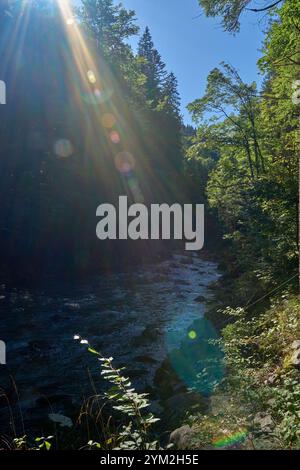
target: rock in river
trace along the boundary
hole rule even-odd
[[[171,433],[169,441],[172,444],[178,449],[182,450],[186,449],[190,447],[190,441],[193,433],[191,428],[187,425],[185,425],[181,427],[176,429]]]

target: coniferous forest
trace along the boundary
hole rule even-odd
[[[67,450],[155,450],[159,451],[225,449],[252,450],[295,450],[300,448],[300,314],[299,288],[300,0],[263,1],[241,0],[200,0],[196,2],[199,15],[222,29],[224,37],[234,36],[237,48],[242,47],[243,16],[251,14],[252,23],[263,22],[263,37],[257,65],[259,84],[247,79],[235,64],[225,60],[215,65],[208,74],[203,92],[188,104],[189,122],[184,116],[177,77],[159,51],[149,26],[141,27],[136,13],[115,0],[0,0],[0,348],[0,450]],[[179,206],[204,205],[204,248],[199,251],[185,251],[183,236],[168,236],[167,223],[176,225]],[[125,236],[119,197],[123,195],[136,211],[163,204],[175,209],[162,229],[167,235],[148,237],[144,230],[150,226],[150,212],[135,222],[132,238]],[[114,236],[97,237],[98,205],[119,207],[112,225]],[[201,59],[201,46],[195,42],[193,46]],[[172,16],[172,0],[162,0],[168,4]]]

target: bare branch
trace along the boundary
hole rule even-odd
[[[262,12],[270,9],[279,4],[282,0],[278,0],[272,4],[269,5],[265,7],[256,9],[254,8],[246,8],[247,11],[258,12]]]

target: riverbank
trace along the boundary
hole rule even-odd
[[[180,448],[211,449],[221,448],[254,449],[298,449],[300,445],[299,429],[300,425],[300,379],[299,375],[300,359],[300,300],[298,295],[292,294],[296,290],[293,277],[287,282],[279,282],[272,284],[265,291],[263,282],[253,283],[255,273],[246,273],[235,280],[225,276],[219,284],[216,296],[206,315],[213,320],[221,335],[221,344],[225,354],[226,378],[216,388],[210,399],[205,413],[191,413],[178,431],[174,442]]]

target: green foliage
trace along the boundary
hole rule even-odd
[[[297,241],[298,231],[298,163],[299,107],[292,102],[293,81],[299,79],[300,5],[298,0],[288,0],[284,2],[266,2],[262,7],[268,12],[269,23],[259,67],[265,78],[261,92],[257,90],[256,85],[244,83],[234,67],[224,63],[209,74],[205,95],[188,106],[196,123],[202,122],[186,153],[187,168],[194,176],[201,192],[206,191],[208,202],[222,227],[227,276],[224,282],[229,306],[216,316],[222,330],[220,343],[223,347],[228,374],[212,398],[210,412],[205,416],[191,417],[195,433],[195,445],[211,448],[216,446],[216,442],[228,448],[232,445],[231,435],[244,435],[246,440],[232,444],[241,449],[299,449],[300,405],[299,392],[300,388],[299,371],[292,362],[292,342],[300,337],[299,298],[287,293],[278,298],[281,285],[292,287],[291,281],[296,275],[299,249]],[[239,19],[242,13],[253,6],[250,1],[200,0],[208,16],[222,16],[224,29],[235,32],[239,30]],[[267,308],[270,292],[278,294]]]
[[[126,42],[128,38],[138,33],[139,29],[135,22],[136,20],[134,11],[125,9],[119,4],[115,5],[113,0],[82,0],[79,12],[79,16],[82,23],[92,40],[96,39],[97,46],[108,61],[116,66],[116,61],[120,66],[128,61],[128,53],[130,56],[130,50]]]
[[[233,314],[237,318],[235,322],[227,326],[222,333],[228,371],[227,386],[227,393],[231,394],[238,390],[238,394],[241,400],[248,403],[248,407],[252,410],[251,415],[255,422],[255,414],[259,411],[264,411],[273,421],[271,428],[257,430],[253,427],[252,431],[255,439],[262,435],[270,441],[274,440],[272,446],[289,447],[299,448],[300,402],[299,398],[300,388],[299,372],[289,364],[292,342],[300,337],[299,297],[288,297],[287,299],[275,302],[273,306],[266,312],[251,317],[243,310],[229,310],[225,313]],[[252,425],[248,425],[249,431]]]
[[[273,12],[270,17],[270,26],[266,36],[263,51],[263,56],[260,60],[259,63],[262,69],[266,71],[278,66],[278,73],[275,75],[284,76],[295,70],[295,66],[299,66],[299,37],[300,15],[300,6],[298,0],[289,0],[282,3],[282,7]]]
[[[87,351],[98,357],[102,376],[111,386],[109,390],[104,393],[105,398],[112,403],[113,409],[127,417],[127,422],[118,433],[117,438],[117,446],[115,449],[140,450],[147,449],[157,449],[159,446],[156,441],[149,442],[149,431],[152,425],[159,420],[151,413],[144,414],[144,409],[149,407],[150,405],[146,394],[136,392],[129,379],[123,375],[124,368],[120,369],[113,366],[113,357],[106,358],[90,346],[87,340],[82,339],[78,334],[73,338],[79,340],[81,344],[87,345]],[[94,448],[100,445],[92,441],[88,445]]]
[[[271,308],[259,314],[258,311],[250,313],[245,309],[227,307],[222,314],[232,322],[223,329],[220,342],[224,348],[227,373],[225,380],[218,386],[210,401],[210,408],[205,415],[197,414],[189,417],[189,423],[193,429],[193,440],[195,448],[228,448],[233,447],[243,449],[300,449],[300,385],[299,370],[290,364],[291,348],[293,341],[300,338],[299,298],[284,294],[281,299],[274,300]]]
[[[150,105],[155,109],[159,102],[162,95],[162,88],[166,74],[165,65],[158,51],[154,46],[149,28],[147,26],[144,32],[140,39],[138,46],[138,56],[143,59],[141,66],[141,71],[145,77],[145,90],[147,99]]]
[[[197,135],[187,153],[189,164],[189,170],[194,168],[194,176],[203,192],[203,180],[199,175],[196,164],[205,152],[217,156],[217,161],[203,172],[208,202],[221,223],[224,238],[236,255],[236,264],[239,272],[258,272],[261,277],[267,272],[277,278],[294,272],[297,264],[298,248],[297,239],[298,147],[297,140],[299,107],[292,102],[293,82],[299,75],[299,58],[300,18],[299,1],[289,0],[279,9],[270,11],[270,23],[263,50],[263,56],[259,62],[261,70],[266,75],[262,90],[259,94],[255,84],[245,84],[234,67],[224,63],[209,74],[205,95],[188,106],[195,121],[207,119],[207,123],[200,126]],[[210,14],[222,13],[221,8],[229,8],[228,2],[205,2]],[[235,8],[244,7],[245,2],[234,2]]]
[[[199,3],[203,8],[207,16],[216,17],[222,16],[222,24],[224,29],[234,33],[239,31],[240,27],[240,18],[243,13],[248,10],[256,13],[263,12],[271,10],[284,0],[265,0],[264,4],[258,7],[256,3],[252,0],[199,0]]]
[[[13,441],[16,450],[33,450],[46,451],[50,451],[52,446],[51,440],[53,439],[53,436],[43,437],[38,437],[34,439],[35,444],[28,444],[27,436],[25,435],[17,439],[16,437]]]
[[[282,386],[275,387],[271,401],[271,411],[275,419],[278,423],[276,431],[277,434],[281,440],[285,445],[299,449],[300,447],[300,385],[299,380],[292,377],[288,377],[284,379]]]

